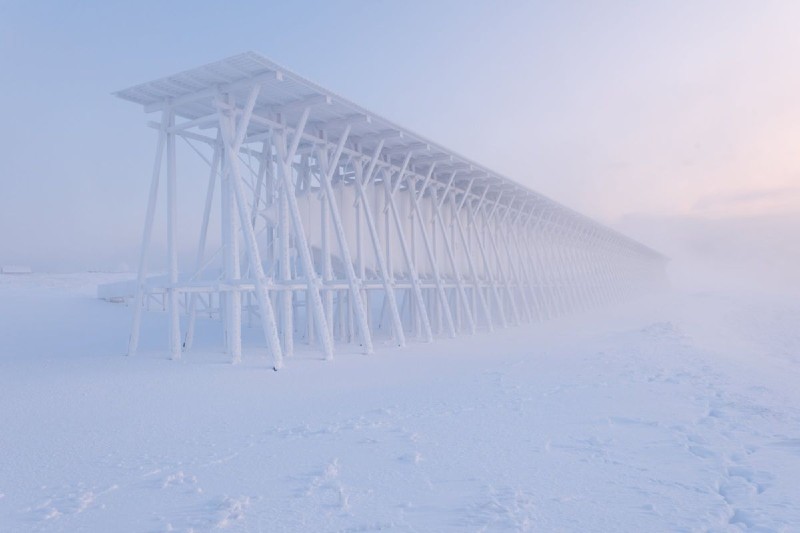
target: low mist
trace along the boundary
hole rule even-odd
[[[671,258],[667,272],[674,287],[689,290],[717,290],[762,291],[777,293],[800,294],[800,276],[797,268],[800,263],[800,212],[787,214],[716,217],[700,216],[665,216],[631,215],[621,218],[616,227],[625,233],[648,244]]]

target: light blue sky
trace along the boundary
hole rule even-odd
[[[135,262],[155,138],[140,108],[112,97],[110,92],[247,50],[254,50],[370,109],[602,221],[626,229],[625,221],[657,217],[725,217],[791,215],[800,211],[800,45],[800,3],[727,1],[581,2],[350,1],[332,2],[52,2],[6,1],[0,4],[0,71],[5,120],[0,137],[0,263],[27,263],[39,269],[107,268]]]

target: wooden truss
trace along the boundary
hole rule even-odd
[[[161,298],[169,317],[169,348],[174,359],[192,346],[198,313],[222,319],[225,348],[234,362],[242,358],[242,315],[263,331],[265,346],[278,370],[300,340],[319,349],[326,359],[332,359],[336,343],[358,343],[365,353],[373,353],[376,340],[404,345],[412,338],[428,342],[435,338],[546,320],[621,301],[665,282],[664,256],[545,197],[376,116],[251,52],[118,93],[121,97],[144,105],[146,111],[161,113],[156,151],[135,293],[134,314],[128,354],[137,352],[142,312],[153,298]],[[178,266],[176,138],[184,139],[209,165],[206,199],[194,264],[182,274]],[[148,276],[147,260],[163,167],[166,171],[168,275],[162,282]],[[221,219],[220,247],[209,253],[209,219],[217,204]]]

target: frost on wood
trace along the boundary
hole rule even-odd
[[[119,92],[119,97],[143,105],[146,112],[160,112],[159,135],[136,285],[100,289],[106,299],[135,299],[129,354],[137,351],[142,310],[154,304],[170,313],[170,352],[175,359],[192,345],[198,314],[221,319],[225,348],[235,362],[242,358],[242,319],[259,324],[276,369],[294,352],[295,339],[319,346],[326,359],[332,358],[334,342],[356,342],[369,354],[377,337],[389,338],[402,347],[408,338],[423,340],[540,321],[621,301],[664,283],[664,256],[496,173],[377,116],[254,53],[248,53]],[[180,137],[211,167],[195,263],[179,270],[177,232],[181,209],[176,182],[176,137]],[[169,272],[165,278],[148,277],[147,260],[163,165],[165,166]],[[206,249],[217,187],[221,238],[218,250]],[[181,314],[187,315],[185,337],[181,331]]]

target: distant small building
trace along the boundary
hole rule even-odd
[[[32,273],[32,268],[27,266],[13,265],[0,265],[0,274],[28,274]]]

